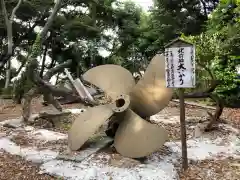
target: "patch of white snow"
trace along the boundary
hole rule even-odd
[[[233,133],[237,134],[238,136],[240,134],[240,130],[231,126],[232,125],[226,124],[220,124],[219,127],[222,128],[223,128],[232,132]]]
[[[167,117],[159,114],[157,114],[152,116],[151,115],[150,120],[156,123],[163,122],[161,123],[168,124],[175,124],[180,122],[179,116],[171,116]]]
[[[3,150],[13,155],[18,155],[25,158],[27,160],[31,161],[35,163],[39,163],[46,162],[50,160],[55,159],[58,155],[60,153],[49,150],[43,150],[39,151],[35,148],[33,147],[25,148],[21,148],[21,147],[17,145],[9,139],[7,138],[1,138],[0,141],[0,150]]]
[[[2,126],[6,124],[12,124],[18,126],[20,126],[22,124],[23,120],[21,117],[20,118],[14,119],[10,119],[3,121],[0,122],[0,126]]]
[[[67,139],[67,135],[62,133],[52,131],[44,129],[39,129],[28,133],[29,135],[29,137],[40,140],[47,141],[55,141],[65,139]]]
[[[142,179],[147,180],[177,180],[178,178],[177,172],[172,164],[167,162],[149,162],[146,164],[139,165],[135,167],[131,168],[121,168],[107,165],[104,161],[108,161],[110,157],[109,155],[98,155],[97,158],[90,157],[89,159],[84,161],[80,163],[58,160],[53,160],[45,163],[41,166],[42,172],[60,176],[64,177],[65,179],[78,180],[94,179],[103,180],[107,180],[111,179],[118,180],[138,180]],[[163,166],[163,169],[159,168]]]
[[[29,132],[34,130],[35,128],[31,126],[25,126],[24,129],[25,131]]]
[[[66,111],[69,111],[73,114],[80,114],[86,111],[85,109],[66,109]]]
[[[230,141],[230,144],[223,145],[219,145],[227,140],[220,138],[220,137],[214,140],[212,140],[208,138],[199,138],[191,139],[187,141],[188,149],[188,158],[192,160],[196,160],[215,159],[231,157],[235,157],[240,156],[240,144],[237,144],[237,141],[239,141],[239,138],[235,136],[229,136],[227,141]],[[179,141],[177,142],[169,142],[165,143],[166,146],[170,148],[173,152],[178,153],[179,157],[181,156],[181,142]]]

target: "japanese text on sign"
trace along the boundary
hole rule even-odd
[[[165,75],[166,83],[166,87],[173,88],[188,88],[195,87],[195,48],[193,47],[172,47],[170,48],[166,48],[165,51],[165,68],[166,72]]]

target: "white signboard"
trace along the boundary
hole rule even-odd
[[[190,47],[174,47],[166,48],[165,51],[165,71],[166,87],[173,88],[191,88],[195,87],[195,50],[194,46]]]

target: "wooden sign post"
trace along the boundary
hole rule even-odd
[[[188,167],[187,149],[186,136],[185,113],[184,92],[184,88],[194,88],[195,86],[195,49],[194,45],[187,42],[183,40],[178,38],[173,41],[165,46],[165,69],[166,87],[171,88],[179,88],[180,113],[181,134],[182,152],[182,166],[185,171]]]

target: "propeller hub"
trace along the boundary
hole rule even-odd
[[[123,112],[128,109],[128,108],[130,104],[130,99],[128,95],[122,94],[123,95],[119,95],[113,103],[112,106],[112,110],[117,113],[119,113]]]

